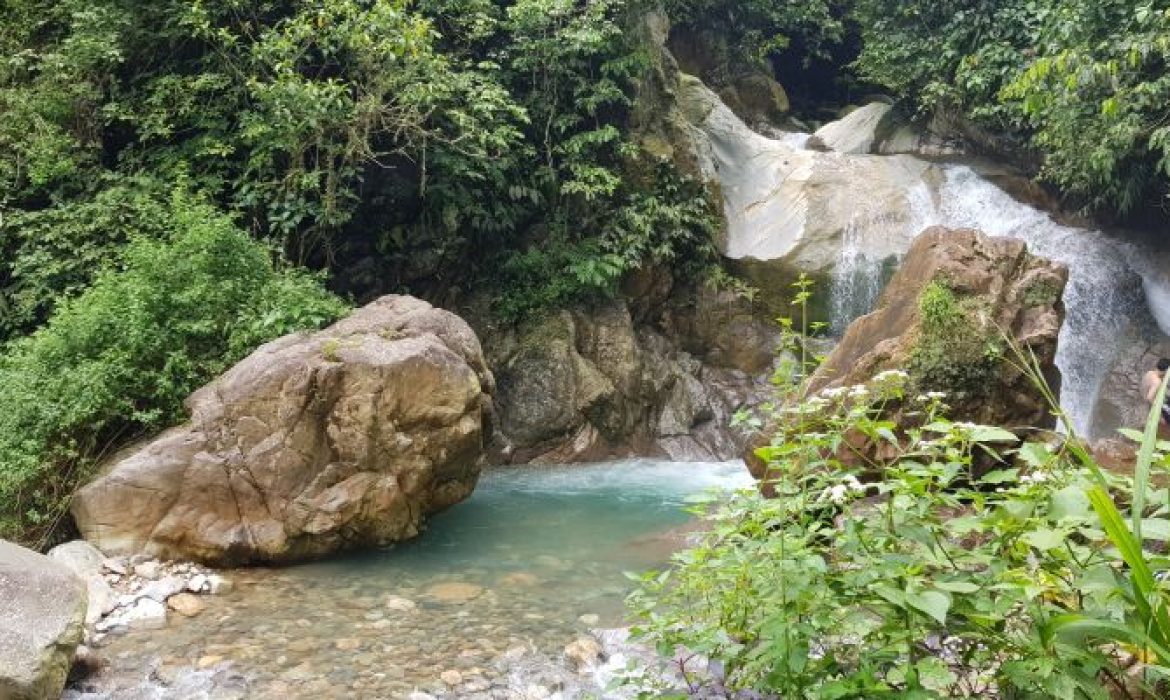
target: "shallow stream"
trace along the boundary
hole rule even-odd
[[[101,649],[112,665],[84,692],[75,688],[69,698],[229,698],[400,698],[416,690],[451,697],[520,698],[605,696],[593,678],[569,673],[558,661],[565,646],[591,628],[620,627],[629,583],[622,573],[660,566],[683,544],[695,521],[683,510],[688,498],[714,488],[732,489],[752,483],[742,463],[673,463],[636,460],[596,465],[489,469],[469,500],[433,518],[425,535],[396,548],[285,569],[229,572],[236,587],[193,619],[172,618],[166,630],[130,633]],[[459,683],[443,682],[441,674],[457,671]]]

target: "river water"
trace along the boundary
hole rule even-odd
[[[494,469],[486,472],[471,499],[433,518],[423,536],[391,549],[284,569],[229,572],[236,586],[226,597],[208,598],[209,608],[190,620],[173,615],[166,630],[130,633],[101,648],[111,665],[89,688],[75,688],[67,698],[400,698],[417,690],[448,697],[536,698],[559,692],[565,698],[607,695],[594,677],[574,674],[558,663],[564,647],[589,629],[623,625],[623,600],[631,584],[623,574],[661,566],[684,542],[693,517],[683,511],[689,498],[713,489],[735,489],[752,483],[742,463],[676,463],[636,460],[604,464]],[[439,675],[456,670],[463,680],[449,688]]]

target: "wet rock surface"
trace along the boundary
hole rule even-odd
[[[415,536],[424,518],[469,496],[478,478],[494,383],[473,330],[457,316],[410,297],[388,295],[319,333],[290,335],[267,344],[187,400],[192,421],[115,456],[73,499],[72,513],[85,538],[110,555],[138,553],[224,565],[305,560],[348,548],[385,544]]]

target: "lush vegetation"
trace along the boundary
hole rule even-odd
[[[1078,202],[1102,213],[1123,214],[1153,206],[1166,208],[1170,177],[1170,121],[1165,108],[1170,95],[1170,4],[1164,0],[997,0],[993,2],[894,0],[857,0],[854,12],[863,40],[857,67],[862,76],[907,99],[926,114],[962,114],[984,128],[1014,138],[1018,148],[1032,148],[1043,160],[1042,175]]]
[[[123,266],[100,271],[88,289],[60,305],[50,322],[32,335],[13,342],[0,359],[0,509],[0,537],[39,541],[54,531],[73,488],[89,474],[95,460],[127,440],[181,421],[185,397],[262,343],[296,329],[316,327],[341,315],[346,307],[340,300],[323,290],[318,279],[306,272],[274,266],[272,251],[253,240],[221,212],[178,193],[169,202],[159,203],[171,234],[161,238],[133,237],[122,252]]]
[[[771,693],[784,698],[978,697],[1126,698],[1166,697],[1170,594],[1155,576],[1170,567],[1156,547],[1169,536],[1167,492],[1151,490],[1150,471],[1166,471],[1168,443],[1157,442],[1157,410],[1147,428],[1136,480],[1106,474],[1073,437],[1021,443],[1005,429],[947,421],[943,394],[906,395],[911,376],[897,371],[880,374],[865,386],[837,388],[789,405],[772,419],[779,428],[770,445],[761,449],[774,499],[753,490],[695,510],[712,524],[699,545],[676,556],[669,571],[647,574],[631,600],[643,638],[654,643],[688,688],[679,698],[706,692],[718,697],[752,697]],[[670,686],[658,672],[631,675],[649,698]],[[858,435],[884,447],[879,451],[857,451]],[[1114,502],[1128,503],[1128,517]]]

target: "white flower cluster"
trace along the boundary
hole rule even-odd
[[[930,391],[916,396],[915,401],[922,403],[927,403],[933,401],[940,401],[946,397],[945,392],[935,391]]]
[[[909,375],[905,371],[899,370],[887,370],[877,374],[873,377],[873,381],[881,383],[891,382],[893,381],[904,382],[909,380]]]
[[[1035,483],[1037,484],[1047,482],[1051,476],[1048,472],[1041,470],[1036,470],[1038,471],[1031,472],[1020,477],[1021,482],[1026,483]]]
[[[841,483],[825,488],[820,495],[820,499],[826,501],[836,504],[841,504],[845,502],[851,493],[855,493],[859,494],[865,492],[865,487],[852,475],[847,475],[843,478]]]

